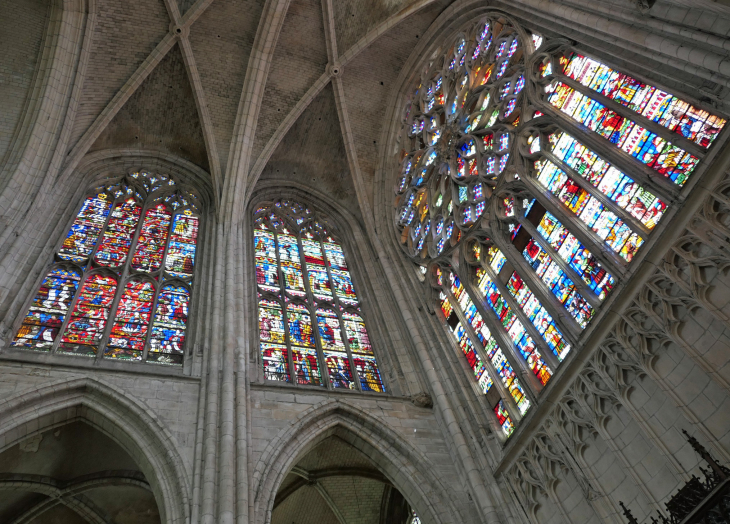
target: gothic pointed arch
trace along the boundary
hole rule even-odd
[[[338,252],[344,254],[344,258],[337,255],[343,268],[332,267],[327,258],[325,266],[311,266],[315,269],[324,267],[333,274],[333,298],[325,290],[312,295],[310,302],[316,305],[307,313],[317,327],[313,332],[314,346],[323,362],[319,367],[324,374],[320,387],[352,389],[369,392],[414,395],[425,389],[416,376],[401,371],[412,365],[406,352],[400,345],[392,342],[397,328],[388,313],[391,304],[383,297],[382,283],[376,262],[377,256],[355,210],[345,208],[342,203],[295,181],[287,181],[284,189],[279,183],[268,181],[260,184],[252,197],[248,216],[258,218],[262,216],[264,207],[271,206],[283,213],[285,208],[276,207],[285,201],[298,204],[307,217],[285,212],[288,228],[292,231],[304,226],[313,226],[317,223],[330,229],[331,233],[323,237],[325,258],[336,254],[330,247],[326,237],[330,236],[340,246]],[[256,286],[251,307],[258,307],[258,297],[276,298],[267,289],[262,291],[260,282],[265,276],[256,264],[268,258],[272,267],[266,275],[270,278],[278,278],[279,271],[272,268],[278,264],[276,249],[271,257],[264,257],[254,249],[249,263],[252,283]],[[313,282],[303,276],[299,285],[305,289],[289,289],[294,281],[289,261],[282,258],[283,264],[280,281],[284,289],[281,296],[287,301],[302,304],[310,299],[309,292]],[[352,380],[338,380],[337,385],[329,379],[329,374],[338,372],[334,362],[328,362],[326,353],[340,353],[347,357],[353,370]],[[335,332],[334,316],[342,315],[343,335],[320,349],[319,337],[327,337],[328,333],[321,333],[318,322],[330,324]],[[264,377],[263,353],[256,351],[258,362],[257,381],[271,380],[271,375]],[[260,348],[262,342],[258,328],[252,335],[251,347]],[[340,341],[345,351],[337,351],[335,347]],[[307,264],[306,254],[301,254],[302,265]],[[301,375],[301,368],[297,366],[297,375]],[[297,380],[297,386],[305,385]]]
[[[81,378],[52,383],[30,391],[25,391],[0,402],[0,452],[5,450],[22,440],[50,429],[80,420],[105,434],[122,446],[136,462],[144,474],[157,501],[163,522],[182,524],[189,521],[189,503],[190,483],[183,460],[175,446],[175,438],[150,408],[139,400],[132,397],[119,388],[104,381],[90,378]]]
[[[285,428],[269,443],[256,466],[252,478],[256,524],[269,524],[278,488],[287,474],[300,458],[326,438],[335,435],[364,453],[393,485],[399,489],[421,517],[432,523],[452,522],[459,513],[449,498],[447,491],[434,473],[434,466],[423,453],[417,449],[385,422],[344,401],[328,400],[312,407],[300,415],[289,427]]]
[[[77,183],[65,208],[68,222],[56,225],[53,232],[55,245],[51,263],[44,266],[33,295],[18,309],[26,312],[15,324],[9,347],[61,355],[72,355],[132,361],[141,361],[180,366],[191,351],[191,345],[186,342],[190,329],[189,316],[195,302],[196,269],[199,264],[202,232],[213,202],[209,175],[190,163],[176,157],[121,150],[92,153],[79,167],[75,175]]]
[[[503,443],[508,440],[566,360],[574,358],[606,308],[636,270],[636,265],[651,249],[670,216],[676,214],[718,150],[727,116],[705,101],[661,84],[639,70],[629,70],[567,39],[541,33],[531,23],[467,0],[457,3],[430,28],[423,44],[412,54],[395,99],[389,135],[389,156],[381,160],[383,187],[380,209],[389,211],[391,237],[400,252],[417,265],[424,288],[423,297],[433,305],[437,319],[473,375],[472,388],[490,411],[490,424]]]

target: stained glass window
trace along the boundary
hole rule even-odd
[[[118,183],[96,189],[83,202],[55,256],[57,261],[44,279],[11,345],[17,347],[59,353],[168,364],[182,364],[199,224],[199,202],[195,194],[184,190],[168,175],[140,171],[128,174]]]
[[[418,78],[403,93],[404,104],[394,122],[395,150],[402,151],[394,169],[395,225],[403,249],[417,264],[436,291],[438,309],[461,360],[462,355],[479,392],[485,396],[503,434],[509,437],[529,405],[528,396],[538,395],[566,359],[580,347],[582,334],[596,317],[662,221],[672,202],[681,201],[687,184],[726,126],[726,119],[691,99],[669,92],[640,79],[494,14],[469,21],[443,49],[443,55],[423,57]],[[516,380],[518,366],[523,383]],[[335,294],[346,282],[333,287]]]
[[[386,391],[362,314],[361,307],[342,247],[322,218],[302,204],[285,199],[259,206],[255,214],[254,253],[259,303],[259,330],[264,378],[298,385],[380,392]]]
[[[75,269],[61,266],[51,270],[44,279],[16,336],[11,346],[39,349],[47,349],[52,347],[78,288],[81,272]]]

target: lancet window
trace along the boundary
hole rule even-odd
[[[501,14],[486,15],[466,25],[437,52],[429,53],[404,99],[397,142],[401,155],[395,176],[395,223],[403,249],[423,269],[438,304],[438,312],[474,376],[474,388],[486,398],[495,425],[508,437],[573,350],[607,298],[628,273],[629,267],[672,203],[684,198],[683,186],[694,177],[727,120],[703,108],[701,104],[630,75],[558,40],[554,42],[517,26]]]
[[[198,199],[193,193],[184,189],[169,175],[138,171],[125,176],[119,183],[97,188],[85,198],[63,241],[55,254],[55,262],[43,280],[12,342],[12,347],[63,354],[178,365],[183,361],[200,221]]]
[[[260,205],[255,214],[255,258],[259,313],[259,333],[264,379],[300,385],[377,392],[386,391],[362,315],[361,308],[342,246],[326,221],[304,205],[289,199]]]

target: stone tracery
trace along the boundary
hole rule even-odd
[[[504,434],[508,437],[567,356],[611,292],[628,273],[628,266],[687,182],[726,121],[682,99],[591,58],[563,42],[531,34],[497,13],[469,24],[444,47],[425,59],[418,85],[405,98],[401,130],[396,138],[401,156],[395,191],[396,227],[403,249],[417,263],[428,267],[427,277],[436,295],[443,317],[464,355]]]

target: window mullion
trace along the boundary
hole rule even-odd
[[[96,360],[104,358],[104,352],[107,345],[111,330],[114,323],[118,306],[127,284],[131,279],[131,264],[134,256],[134,252],[143,224],[146,210],[150,207],[143,202],[141,206],[139,218],[136,227],[135,232],[130,243],[125,262],[120,269],[116,270],[109,268],[111,271],[118,274],[117,291],[115,298],[110,308],[109,316],[107,320],[103,335],[100,341],[98,354],[96,356]],[[133,197],[137,201],[136,197]]]
[[[317,306],[310,284],[307,264],[300,231],[297,235],[297,240],[303,281],[307,298],[307,305],[310,312],[310,318],[312,325],[314,339],[320,367],[320,373],[326,389],[333,389],[330,378],[323,347],[320,339],[319,322],[316,312]],[[277,261],[278,259],[278,249],[277,251]]]
[[[496,318],[495,312],[484,307],[483,298],[480,298],[470,291],[469,286],[464,285],[464,289],[482,317],[482,319],[487,325],[491,334],[496,338],[499,347],[503,349],[503,353],[513,368],[519,370],[519,374],[522,379],[526,383],[530,400],[534,402],[537,396],[544,386],[539,381],[520,354],[511,338],[502,324]],[[458,311],[461,313],[470,328],[471,324],[466,318],[459,305]],[[463,285],[464,279],[459,275]],[[491,359],[487,356],[487,360],[491,363]]]
[[[160,269],[156,272],[160,278],[155,284],[156,289],[150,314],[150,319],[143,354],[143,360],[146,361],[148,357],[152,328],[156,312],[160,293],[165,284],[164,274],[166,258],[168,253],[172,232],[172,227],[176,213],[173,208],[170,218],[170,222],[165,240],[165,246],[161,260]],[[191,290],[188,307],[189,311],[192,300],[192,290]],[[183,347],[183,363],[185,356]]]
[[[651,233],[651,230],[638,220],[626,210],[619,207],[617,203],[600,191],[554,155],[551,151],[542,151],[543,156],[549,160],[567,174],[573,181],[599,201],[612,212],[619,217],[626,223],[630,225],[631,229],[645,238]],[[536,177],[532,175],[533,180]]]
[[[621,116],[630,120],[648,130],[697,157],[701,160],[705,154],[705,150],[700,146],[682,135],[674,132],[663,126],[659,125],[641,114],[630,109],[598,92],[563,74],[557,74],[556,77],[562,82],[585,96],[593,99],[602,104]]]
[[[360,392],[363,390],[359,375],[356,368],[350,347],[342,315],[342,306],[337,295],[330,265],[323,242],[319,239],[320,246],[322,250],[324,264],[326,269],[332,292],[333,299],[339,324],[341,335],[350,364],[351,373],[356,386]]]
[[[518,252],[514,245],[507,241],[500,235],[496,235],[493,239],[508,261],[526,282],[531,291],[534,293],[542,305],[548,309],[554,319],[562,319],[561,325],[569,328],[567,331],[571,332],[575,338],[579,337],[583,330],[580,326],[570,314],[563,304],[559,302],[557,298],[547,286],[537,275],[534,269],[523,258],[522,253]]]
[[[443,292],[447,295],[453,310],[457,315],[461,324],[483,363],[490,374],[494,386],[498,388],[501,397],[507,403],[508,411],[515,422],[519,422],[522,418],[520,411],[514,399],[507,388],[504,384],[500,375],[494,368],[492,362],[472,326],[463,312],[456,298],[451,291],[444,286]],[[535,403],[535,395],[529,386],[525,389],[525,393],[533,404]],[[509,354],[503,352],[505,357],[514,370],[515,367]]]
[[[532,237],[551,257],[564,273],[566,273],[576,285],[583,296],[590,302],[593,307],[597,308],[601,306],[602,302],[598,295],[591,289],[588,286],[583,279],[559,254],[548,241],[540,234],[535,226],[528,220],[523,217],[518,217],[519,223],[530,233]],[[582,241],[582,238],[575,236]],[[592,250],[590,254],[595,254]],[[603,259],[598,260],[603,263]],[[612,270],[614,266],[609,266]],[[571,234],[574,231],[570,230]]]
[[[563,225],[568,224],[576,227],[571,227],[569,231],[588,247],[595,247],[595,242],[585,242],[586,237],[579,233],[586,233],[584,228],[588,227],[574,215],[569,217],[563,208],[562,203],[558,206],[553,199],[558,200],[552,195],[546,195],[537,189],[532,193],[549,212],[557,217]],[[548,251],[555,262],[567,275],[569,275],[586,300],[595,308],[600,307],[601,301],[597,294],[587,286],[581,277],[553,250],[551,245]],[[535,240],[542,245],[542,241],[547,243],[532,224],[526,228],[532,235]],[[605,243],[601,240],[600,252],[605,253],[604,249]],[[626,270],[611,273],[625,276]],[[605,264],[612,269],[615,269],[615,264]],[[599,261],[604,262],[604,257],[600,257]],[[530,221],[524,220],[525,224]],[[606,250],[610,249],[606,245]],[[511,242],[505,242],[511,244]]]
[[[74,296],[69,305],[67,313],[61,326],[60,326],[57,338],[51,348],[50,353],[53,354],[57,352],[57,349],[60,344],[75,307],[80,297],[82,288],[89,275],[87,271],[80,269],[80,277],[78,287]]]
[[[546,363],[550,366],[553,376],[561,362],[558,359],[549,347],[534,325],[527,316],[504,284],[494,272],[489,264],[482,263],[482,267],[487,273],[497,287],[502,296],[507,302],[509,306],[516,314],[528,333],[535,342],[540,350]],[[473,283],[469,281],[466,288],[472,290],[472,295],[478,295],[479,293],[473,290]],[[479,304],[482,300],[475,302]]]
[[[580,124],[541,97],[539,100],[534,101],[534,105],[542,110],[545,115],[550,115],[551,120],[557,120],[558,127],[572,136],[578,141],[593,151],[601,158],[608,161],[619,170],[626,174],[669,205],[676,203],[680,197],[680,188],[670,180],[640,161],[614,145],[600,135]]]

